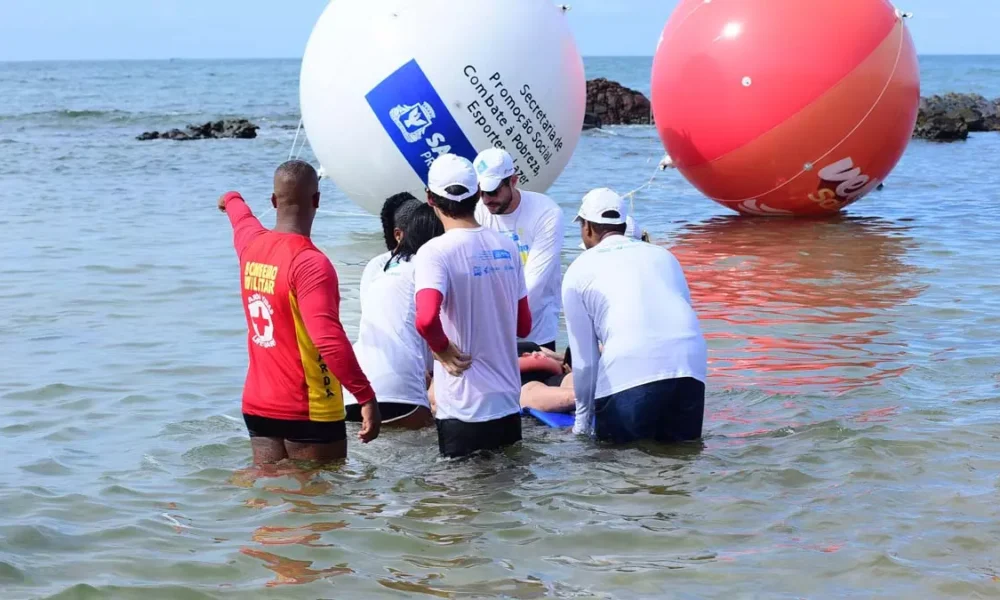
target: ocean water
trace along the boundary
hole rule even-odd
[[[671,247],[685,266],[711,350],[705,441],[696,448],[605,449],[525,420],[525,443],[500,458],[453,463],[437,460],[434,433],[388,433],[369,447],[352,446],[348,463],[323,472],[254,474],[238,404],[246,360],[236,261],[227,220],[214,207],[220,192],[240,188],[259,214],[267,207],[270,173],[289,153],[297,121],[297,61],[160,62],[0,64],[0,296],[3,357],[0,388],[0,598],[544,598],[897,598],[1000,598],[1000,260],[996,251],[1000,134],[980,134],[953,146],[914,141],[884,187],[831,221],[765,221],[736,218],[695,192],[675,171],[655,172],[663,151],[653,128],[635,127],[588,132],[551,194],[569,213],[586,190],[605,184],[626,192],[650,182],[636,197],[637,215],[656,240]],[[377,220],[348,203],[328,181],[315,237],[340,272],[345,326],[353,337],[357,329],[359,276],[366,260],[381,251]],[[973,91],[1000,97],[1000,57],[923,57],[923,92]],[[264,126],[257,140],[138,143],[137,133],[227,116],[249,117]],[[588,77],[607,76],[648,93],[649,59],[588,59]],[[568,226],[565,264],[574,257],[577,233]]]

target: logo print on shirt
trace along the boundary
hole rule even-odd
[[[522,230],[520,228],[515,231],[511,230],[505,232],[515,244],[521,259],[522,265],[526,265],[528,258],[530,249],[528,245],[521,243],[521,234]]]
[[[251,325],[252,341],[259,346],[265,348],[271,348],[275,347],[276,343],[274,339],[274,330],[273,311],[270,304],[266,298],[260,294],[254,294],[248,298],[247,305],[247,309]]]

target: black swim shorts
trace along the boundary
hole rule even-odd
[[[471,423],[453,419],[436,420],[440,452],[443,456],[451,458],[463,457],[481,450],[495,450],[515,444],[522,439],[521,424],[521,413],[517,412],[499,419],[483,422]]]
[[[244,414],[245,423],[251,438],[257,437],[274,438],[296,443],[313,444],[329,444],[346,440],[346,426],[344,421],[328,422],[281,420],[252,415]]]

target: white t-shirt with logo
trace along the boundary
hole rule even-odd
[[[415,328],[414,269],[412,261],[389,260],[391,253],[386,253],[371,260],[361,277],[361,315],[358,338],[353,347],[361,367],[371,384],[378,401],[430,407],[426,386],[426,374],[432,367],[432,356],[429,348]],[[344,390],[344,405],[356,404],[357,400]]]
[[[472,229],[453,229],[423,245],[414,258],[416,292],[432,288],[443,294],[441,320],[444,332],[460,351],[471,356],[472,366],[459,377],[452,377],[436,360],[434,364],[434,386],[437,419],[455,419],[465,422],[485,422],[520,412],[520,378],[517,353],[517,304],[526,294],[523,269],[516,247],[510,239],[483,227]]]
[[[532,318],[532,329],[526,340],[544,345],[557,339],[561,309],[561,256],[564,234],[564,217],[562,209],[550,198],[542,194],[521,190],[521,200],[516,210],[506,215],[492,215],[482,202],[478,204],[475,217],[481,225],[511,238],[517,246],[522,261]]]
[[[689,288],[681,266],[672,253],[660,246],[614,235],[579,256],[571,265],[565,275],[562,294],[572,359],[576,400],[576,433],[592,433],[595,398],[602,398],[655,381],[689,377],[705,382],[707,370],[707,349],[697,316],[691,305]],[[597,344],[603,344],[603,353],[599,352]]]

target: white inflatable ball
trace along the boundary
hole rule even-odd
[[[545,192],[568,164],[581,135],[586,99],[586,86],[583,64],[563,11],[549,0],[332,0],[315,26],[303,57],[300,87],[301,111],[309,141],[327,176],[355,203],[376,215],[387,197],[407,190],[423,201],[428,167],[438,155],[451,152],[472,160],[478,152],[492,146],[504,148],[512,155],[523,189]]]

